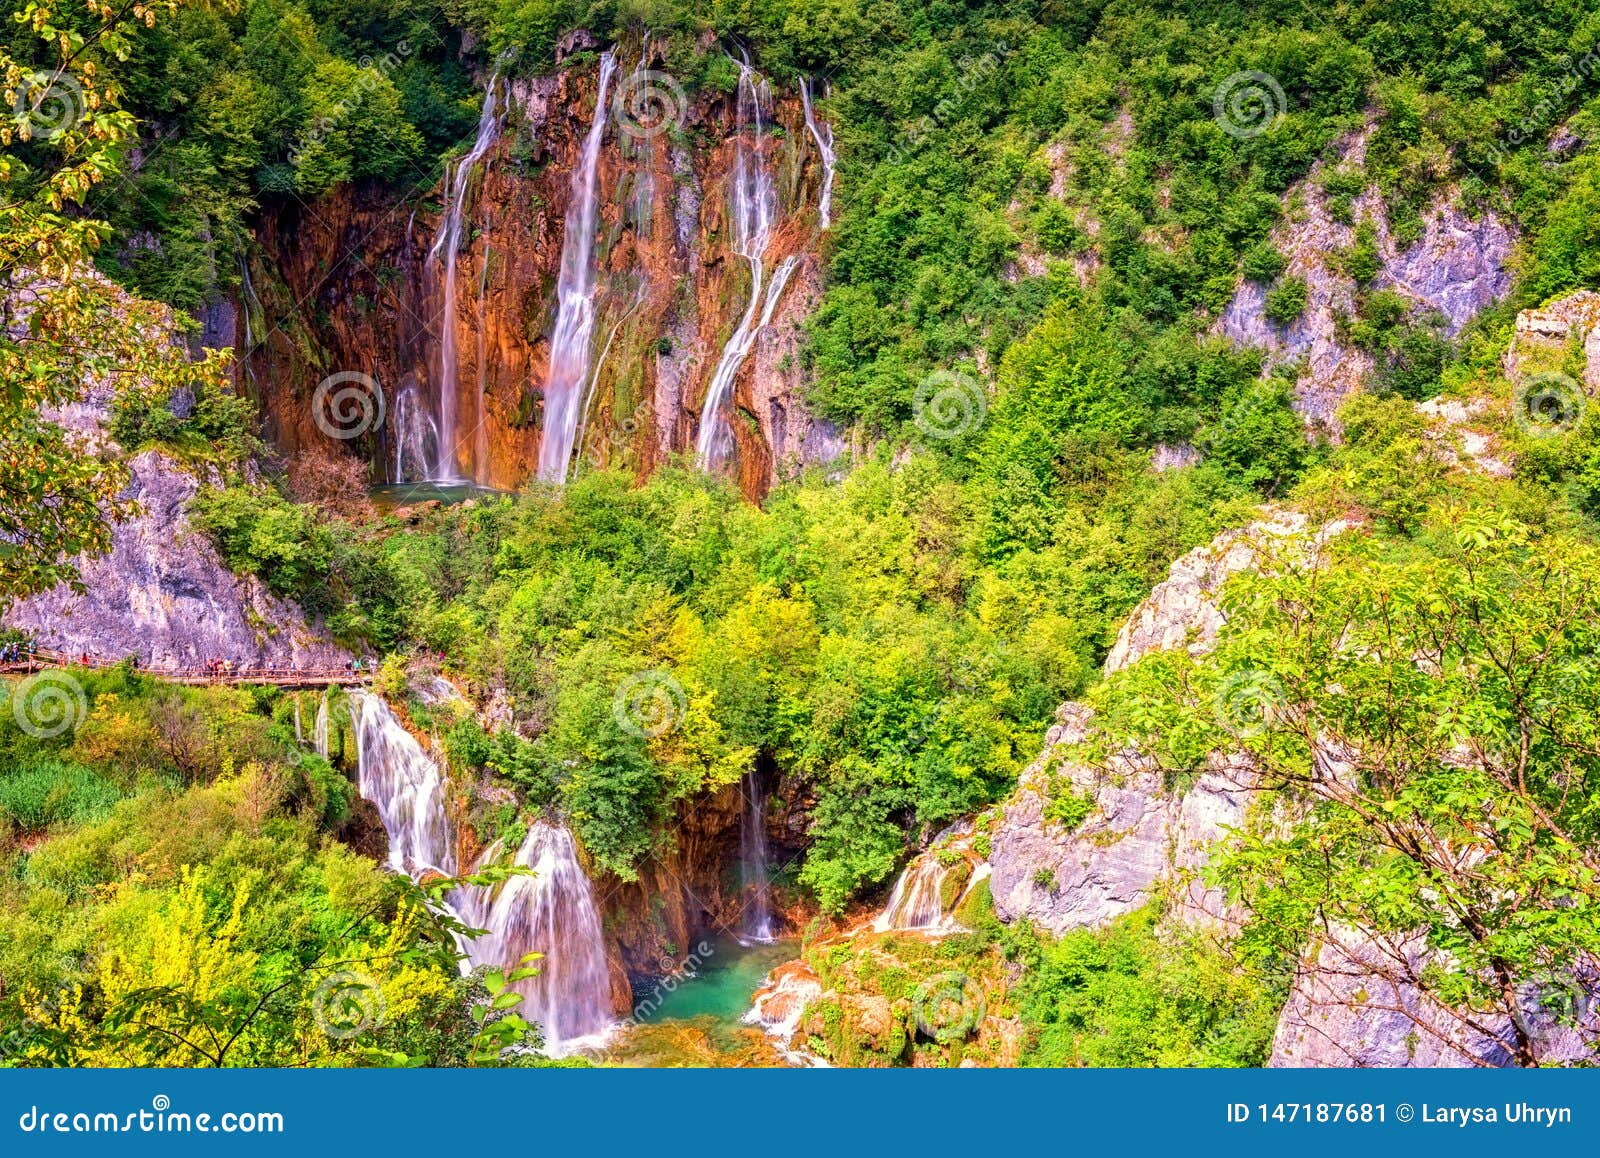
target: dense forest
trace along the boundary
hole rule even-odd
[[[851,1064],[1263,1065],[1319,930],[1356,928],[1427,945],[1406,978],[1521,1065],[1552,1060],[1525,1011],[1530,989],[1581,993],[1548,1016],[1585,1033],[1599,925],[1596,736],[1600,414],[1586,404],[1600,370],[1577,323],[1540,347],[1519,318],[1600,287],[1600,14],[1579,3],[959,3],[947,0],[575,3],[531,0],[82,4],[37,0],[15,7],[0,43],[11,120],[0,128],[0,272],[8,281],[0,348],[0,599],[19,606],[70,587],[138,506],[139,456],[152,453],[194,479],[185,519],[221,562],[361,664],[444,770],[464,850],[517,849],[547,820],[572,833],[611,937],[634,916],[621,897],[692,854],[714,802],[761,780],[776,904],[821,992],[799,1037],[811,1055]],[[572,477],[440,503],[372,493],[376,455],[275,446],[249,350],[202,349],[200,318],[247,297],[286,220],[315,221],[345,201],[435,217],[484,120],[487,95],[561,75],[590,84],[610,52],[669,76],[687,106],[739,105],[752,66],[781,94],[808,86],[838,158],[831,219],[810,244],[822,272],[795,359],[807,410],[841,434],[841,454],[775,475],[758,500],[679,444],[654,468],[581,457]],[[0,726],[0,1064],[180,1065],[496,1064],[544,1059],[514,995],[539,962],[457,969],[471,919],[444,903],[452,888],[515,890],[516,865],[394,873],[365,802],[370,718],[333,696],[333,741],[310,750],[316,697],[263,683],[182,688],[143,663],[88,650],[37,722],[37,686],[17,672]],[[945,935],[844,940],[919,857],[985,864],[1041,759],[1045,818],[1066,841],[1111,808],[1082,777],[1049,774],[1065,701],[1094,708],[1068,759],[1105,775],[1138,750],[1176,801],[1223,756],[1250,761],[1254,803],[1192,876],[1228,899],[1223,930],[1178,922],[1175,897],[1153,887],[1114,919],[1053,925],[976,878]],[[1119,661],[1119,632],[1179,558],[1287,510],[1309,527],[1226,583],[1209,642]],[[382,999],[378,1030],[322,1033],[329,980],[356,972]],[[974,1024],[927,1024],[931,976],[985,992]],[[1505,237],[1466,291],[1429,295],[1464,240]],[[109,388],[100,439],[61,417],[89,386]],[[551,164],[508,133],[502,170]],[[1019,888],[1059,897],[1057,868],[1038,866]],[[675,148],[714,148],[699,125],[674,129]],[[25,648],[39,622],[9,617],[4,639]],[[1359,368],[1353,385],[1329,376],[1322,349]],[[456,690],[445,704],[419,692],[419,672]],[[659,913],[652,945],[687,952]],[[594,97],[552,115],[587,126]]]

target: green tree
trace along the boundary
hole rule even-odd
[[[6,290],[0,304],[0,553],[0,598],[28,594],[77,577],[73,556],[110,548],[110,522],[131,515],[135,505],[120,496],[128,475],[111,448],[84,430],[70,430],[49,415],[80,398],[87,384],[166,396],[176,389],[221,385],[223,356],[213,353],[194,363],[171,337],[175,321],[165,308],[130,296],[92,271],[91,258],[110,228],[80,211],[91,189],[117,174],[124,150],[133,138],[133,118],[118,106],[120,93],[108,66],[129,54],[133,37],[161,14],[170,15],[180,6],[173,0],[138,8],[95,8],[92,20],[54,3],[30,3],[14,15],[37,37],[33,53],[20,57],[0,46],[0,72],[6,104],[17,111],[12,122],[0,125],[0,277]]]
[[[1529,997],[1548,985],[1568,990],[1600,948],[1600,727],[1591,708],[1600,690],[1600,549],[1583,539],[1537,532],[1501,514],[1445,511],[1427,528],[1429,553],[1387,555],[1384,542],[1350,535],[1320,549],[1301,539],[1228,585],[1225,622],[1215,650],[1198,659],[1181,650],[1156,654],[1111,680],[1103,691],[1104,750],[1136,743],[1178,773],[1221,751],[1247,758],[1260,790],[1253,823],[1221,852],[1212,873],[1252,914],[1237,949],[1248,960],[1291,958],[1315,929],[1340,928],[1426,947],[1424,960],[1378,958],[1368,967],[1396,985],[1418,987],[1469,1029],[1499,1040],[1520,1065],[1538,1065],[1544,1056]]]

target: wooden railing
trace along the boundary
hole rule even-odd
[[[318,687],[370,681],[375,673],[367,666],[356,672],[344,666],[315,668],[287,666],[252,666],[235,664],[218,669],[209,666],[182,668],[140,666],[137,670],[154,678],[184,684],[270,684],[286,687]],[[105,669],[115,667],[120,662],[81,655],[75,656],[40,648],[18,661],[0,664],[0,673],[27,674],[50,668],[78,668]]]

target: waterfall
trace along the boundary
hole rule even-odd
[[[478,896],[464,905],[489,932],[467,946],[473,964],[515,968],[526,953],[536,950],[542,953],[539,975],[514,984],[525,1000],[520,1011],[527,1020],[542,1025],[547,1050],[558,1053],[575,1040],[604,1031],[611,1020],[610,980],[600,920],[589,881],[578,860],[576,845],[568,829],[535,820],[514,862],[534,871],[532,876],[514,876],[504,882],[495,897]]]
[[[770,888],[770,874],[766,830],[766,797],[762,791],[757,773],[753,769],[745,773],[742,789],[745,805],[741,814],[740,844],[741,848],[741,882],[746,904],[741,923],[741,941],[769,944],[776,939],[772,915]]]
[[[941,863],[937,854],[930,851],[913,860],[898,878],[885,909],[874,922],[873,928],[879,932],[894,930],[931,930],[949,928],[942,900],[942,886],[950,867]]]
[[[594,296],[596,279],[594,256],[598,210],[598,164],[606,114],[608,88],[615,69],[614,53],[607,51],[601,58],[597,99],[593,121],[571,180],[558,285],[558,312],[550,348],[550,362],[544,394],[544,420],[538,474],[541,479],[560,484],[566,479],[589,372],[595,316]]]
[[[330,754],[329,731],[329,694],[326,689],[321,698],[314,722],[313,735],[313,743],[315,751],[324,759],[328,759]]]
[[[818,149],[823,164],[824,174],[818,202],[819,228],[825,230],[830,227],[832,190],[834,182],[836,155],[833,145],[834,138],[831,125],[824,124],[820,130],[814,116],[811,99],[809,77],[801,75],[801,94],[806,126]]]
[[[394,482],[406,482],[412,470],[425,477],[432,473],[431,464],[434,460],[434,448],[441,444],[440,429],[421,398],[415,379],[408,376],[399,389],[395,398],[393,425],[395,433],[394,466],[391,478]]]
[[[304,745],[305,741],[303,732],[300,699],[298,693],[294,697],[294,724],[296,741],[297,745]]]
[[[474,168],[493,144],[498,133],[497,100],[498,74],[491,77],[485,95],[476,138],[471,150],[454,165],[447,179],[447,208],[427,259],[430,266],[443,265],[443,303],[440,321],[438,404],[429,481],[462,482],[457,459],[457,371],[456,306],[457,252],[462,238],[465,201]]]
[[[240,259],[241,275],[241,302],[245,333],[244,349],[237,355],[247,379],[253,388],[256,383],[253,364],[256,345],[255,320],[259,316],[265,323],[265,312],[253,285],[247,257],[241,253]]]
[[[358,787],[361,795],[376,805],[389,839],[388,864],[395,870],[418,878],[426,869],[453,876],[457,870],[454,830],[447,812],[447,782],[435,761],[400,723],[382,697],[358,692],[349,693],[357,716]]]
[[[610,982],[601,924],[589,881],[578,860],[575,842],[567,829],[536,820],[513,863],[531,869],[534,875],[513,876],[494,889],[467,885],[449,894],[448,904],[466,925],[487,930],[483,937],[462,939],[463,971],[489,964],[513,970],[530,951],[542,952],[538,975],[515,984],[526,1000],[519,1013],[543,1026],[546,1047],[558,1053],[563,1045],[605,1029],[611,1018]],[[439,767],[379,696],[356,691],[350,693],[357,712],[358,785],[361,795],[376,805],[389,839],[389,866],[417,878],[426,870],[456,875],[455,831],[447,812],[448,784]],[[503,849],[497,840],[480,855],[474,869],[493,863]]]
[[[765,255],[777,209],[776,187],[764,151],[763,108],[771,102],[768,84],[742,60],[739,65],[734,162],[731,201],[734,252],[745,259],[751,271],[750,299],[741,320],[727,342],[709,385],[702,409],[696,457],[701,469],[714,469],[725,462],[732,448],[732,432],[725,412],[732,399],[736,377],[759,332],[769,319],[784,285],[775,276],[772,287],[766,287]],[[781,278],[786,283],[793,260]]]

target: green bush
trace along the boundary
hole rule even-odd
[[[43,757],[37,757],[0,774],[0,814],[22,831],[39,832],[58,824],[82,824],[96,820],[107,814],[124,793],[99,773],[88,768]]]
[[[1268,319],[1281,325],[1289,325],[1300,318],[1308,304],[1309,288],[1304,278],[1294,276],[1280,279],[1266,295],[1263,306],[1263,312]]]
[[[1246,968],[1207,937],[1168,930],[1157,936],[1156,911],[1149,907],[1098,930],[1076,930],[1051,943],[1037,938],[1025,928],[1004,933],[1010,954],[1025,962],[1019,1004],[1023,1022],[1031,1028],[1021,1062],[1030,1066],[1222,1066],[1260,1066],[1266,1059],[1287,987],[1283,976]]]
[[[213,458],[232,464],[243,460],[261,448],[255,432],[256,418],[251,400],[223,389],[182,387],[163,394],[137,386],[119,390],[112,398],[109,429],[123,451],[130,454],[151,445],[163,446],[192,457]]]

